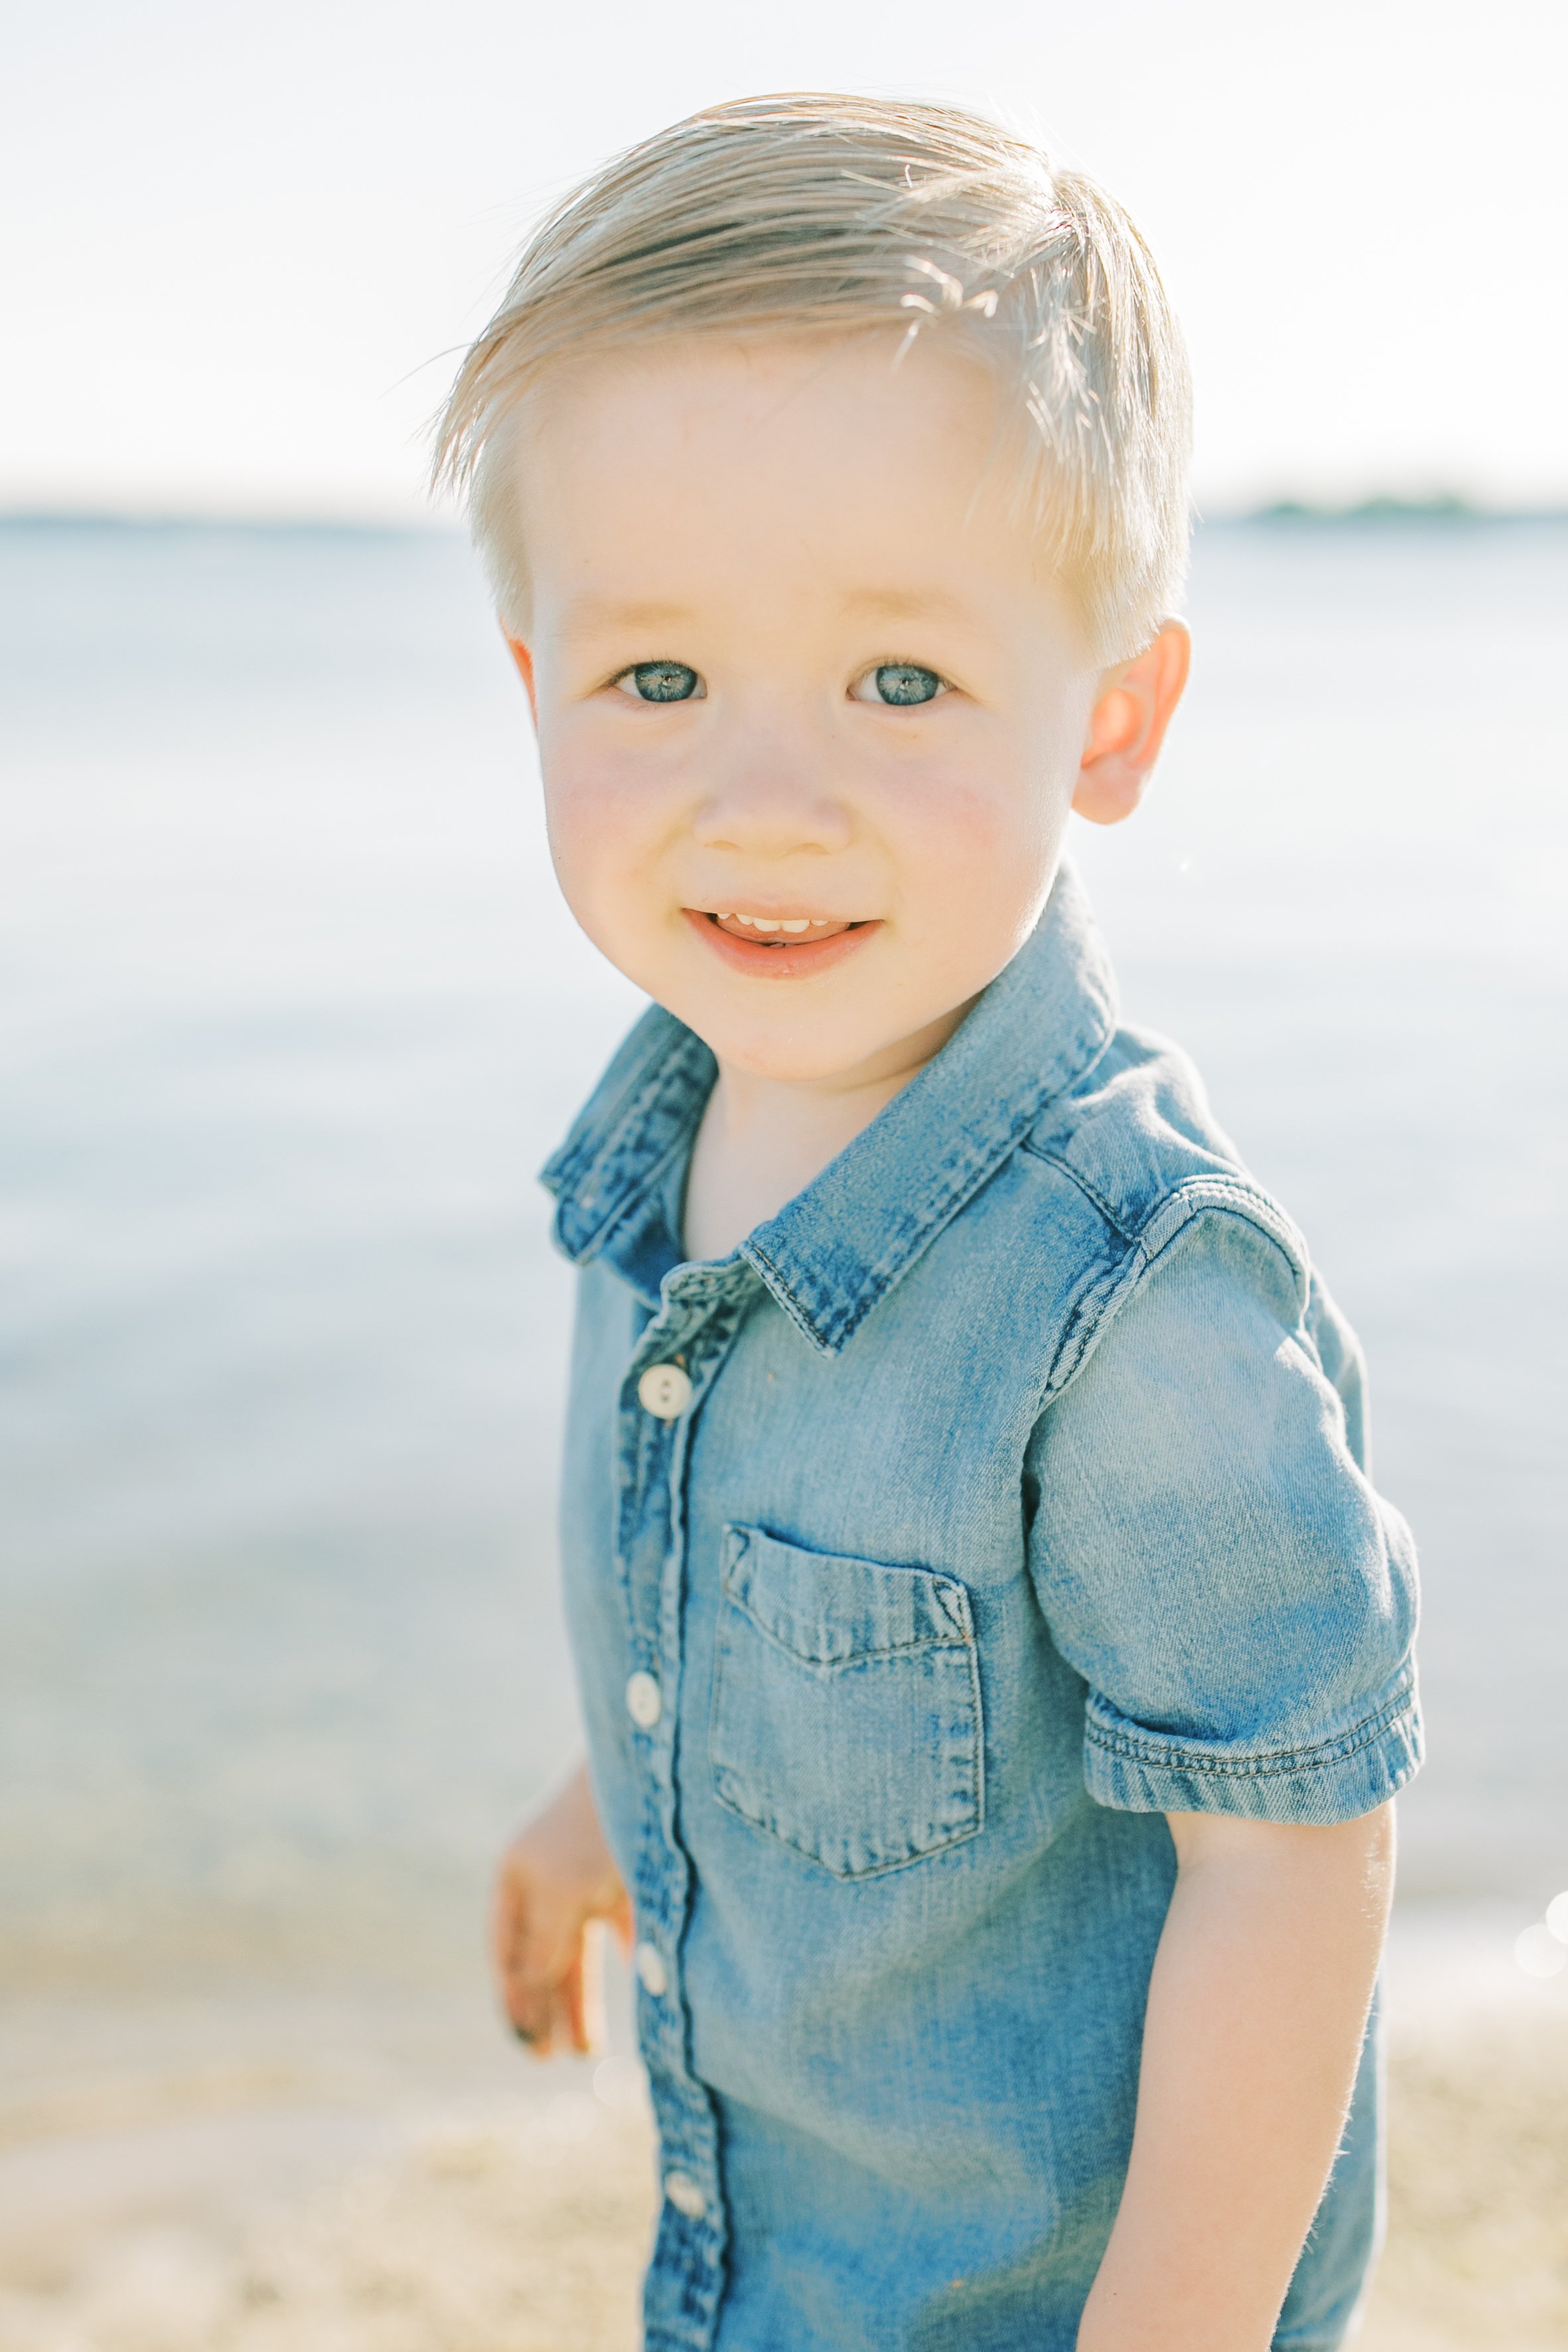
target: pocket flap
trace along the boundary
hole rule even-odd
[[[929,1570],[892,1568],[851,1558],[809,1551],[757,1529],[728,1525],[724,1530],[724,1590],[768,1637],[802,1660],[821,1666],[933,1645],[972,1644],[973,1635],[968,1592],[962,1584]]]

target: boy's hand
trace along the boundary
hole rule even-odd
[[[604,1841],[584,1766],[526,1825],[505,1852],[498,1871],[492,1920],[492,1948],[504,2009],[516,2032],[541,2058],[562,2047],[583,2053],[591,2048],[585,1981],[584,1932],[591,1920],[606,1920],[628,1947],[632,1926],[629,1898]]]

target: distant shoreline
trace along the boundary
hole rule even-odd
[[[437,515],[397,520],[302,515],[288,516],[12,509],[0,510],[0,534],[246,535],[263,537],[426,541],[461,535],[462,526],[450,517]],[[1224,509],[1197,516],[1198,531],[1282,527],[1316,530],[1483,529],[1568,526],[1568,505],[1520,508],[1489,507],[1445,494],[1416,499],[1380,494],[1350,505],[1327,505],[1286,498],[1250,509]]]
[[[1298,524],[1343,526],[1558,524],[1568,522],[1568,507],[1510,508],[1479,506],[1455,495],[1439,495],[1416,500],[1381,494],[1350,505],[1332,506],[1285,499],[1255,509],[1218,515],[1207,520],[1223,524]]]
[[[316,537],[335,540],[397,540],[424,541],[463,536],[462,527],[450,518],[433,516],[430,520],[382,520],[301,515],[277,517],[238,514],[131,513],[109,510],[0,509],[0,533],[76,534],[250,535],[275,539]]]

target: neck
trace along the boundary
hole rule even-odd
[[[694,1148],[685,1215],[685,1247],[691,1259],[727,1256],[758,1225],[771,1217],[816,1177],[945,1045],[970,1008],[966,1003],[918,1033],[851,1070],[810,1081],[768,1078],[722,1062]]]

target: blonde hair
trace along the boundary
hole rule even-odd
[[[1021,515],[1049,563],[1071,587],[1100,658],[1124,659],[1149,642],[1178,596],[1186,562],[1190,391],[1183,341],[1147,247],[1122,208],[1085,175],[1057,170],[1024,140],[956,107],[799,94],[724,104],[685,119],[612,161],[550,212],[525,248],[499,309],[465,356],[436,429],[434,480],[463,496],[505,620],[519,616],[526,596],[526,551],[517,545],[515,412],[549,370],[655,338],[901,329],[905,337],[957,337],[994,370]]]

